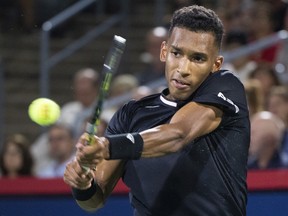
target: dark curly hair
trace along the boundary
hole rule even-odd
[[[216,45],[220,50],[224,31],[224,29],[222,21],[220,19],[214,11],[210,9],[204,8],[206,7],[195,5],[191,5],[193,6],[184,7],[175,11],[173,15],[170,23],[169,36],[170,36],[174,28],[174,27],[178,27],[187,29],[191,31],[198,32],[209,32],[214,34],[215,38]]]

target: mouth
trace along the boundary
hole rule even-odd
[[[190,84],[182,80],[176,79],[172,79],[172,84],[178,89],[182,89],[186,88],[190,86]]]

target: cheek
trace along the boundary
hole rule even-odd
[[[4,161],[5,165],[8,169],[19,168],[21,167],[22,161],[22,157],[20,156],[10,156],[6,155],[8,156],[4,157]]]
[[[177,69],[177,65],[176,61],[171,58],[169,58],[169,55],[167,59],[165,62],[165,73],[166,77],[170,77],[168,76],[171,75],[174,70]]]
[[[51,154],[54,154],[60,151],[61,151],[62,146],[61,148],[61,142],[56,142],[58,143],[50,143],[50,149],[49,149]]]

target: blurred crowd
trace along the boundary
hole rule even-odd
[[[224,63],[222,69],[227,69],[233,72],[242,82],[246,90],[251,122],[251,140],[249,152],[248,169],[288,169],[288,41],[280,41],[261,50],[232,60]],[[17,133],[7,138],[1,147],[0,162],[0,171],[2,176],[12,178],[20,176],[34,176],[42,178],[62,177],[66,163],[74,157],[75,151],[75,145],[81,133],[85,130],[85,126],[93,114],[98,95],[101,79],[99,72],[91,68],[82,68],[74,73],[73,87],[74,95],[74,100],[63,105],[60,118],[57,123],[51,126],[35,140],[30,141],[22,134]],[[281,30],[288,30],[288,1],[280,0],[220,0],[216,1],[208,0],[170,0],[171,11],[177,8],[194,3],[215,9],[223,21],[225,28],[225,34],[222,53],[227,53],[265,38]],[[106,127],[114,112],[128,100],[137,99],[162,90],[164,86],[159,86],[152,88],[150,84],[156,80],[164,77],[164,65],[159,59],[159,54],[161,43],[167,36],[167,30],[165,24],[161,26],[154,26],[147,32],[145,44],[146,48],[145,53],[139,53],[139,62],[143,63],[143,69],[130,74],[119,74],[112,79],[111,88],[108,98],[110,105],[105,107],[101,115],[101,120],[97,131],[98,135],[103,135]],[[29,19],[25,23],[29,28]]]

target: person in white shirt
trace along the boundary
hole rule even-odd
[[[85,68],[80,70],[75,74],[73,87],[75,100],[67,103],[62,106],[60,118],[59,118],[58,122],[65,124],[71,127],[73,131],[75,137],[77,137],[82,133],[85,128],[85,123],[86,125],[87,120],[93,113],[97,98],[99,86],[100,79],[100,75],[96,71],[91,68]]]
[[[43,169],[36,172],[36,177],[49,178],[62,177],[64,173],[66,165],[69,161],[73,160],[75,153],[75,140],[73,136],[72,132],[70,128],[64,125],[60,124],[55,124],[51,126],[48,132],[48,143],[49,154],[51,161],[41,168]]]
[[[73,137],[77,139],[84,130],[87,121],[93,113],[97,98],[100,80],[100,74],[92,68],[83,68],[76,72],[74,76],[73,86],[72,88],[74,92],[74,100],[66,103],[62,106],[61,110],[61,114],[57,122],[67,126],[71,128]],[[33,144],[31,148],[31,151],[35,161],[35,172],[37,173],[41,171],[47,164],[51,162],[51,158],[49,156],[48,136],[46,132],[38,137]]]

